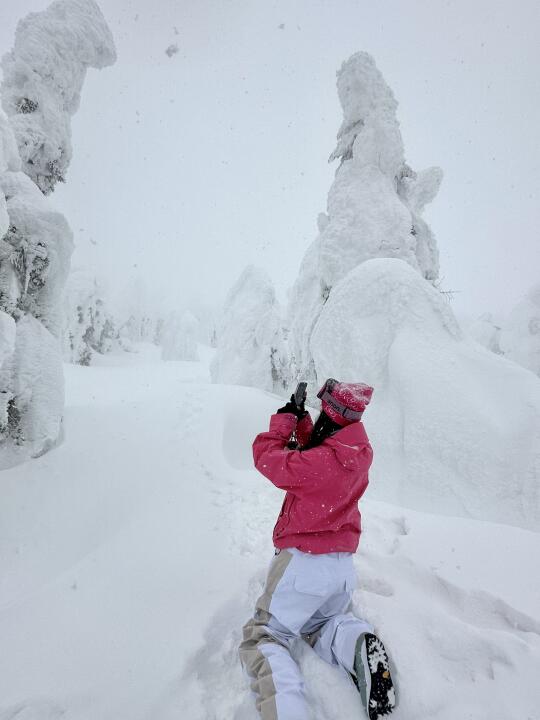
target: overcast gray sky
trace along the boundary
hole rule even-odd
[[[88,73],[80,110],[73,120],[74,157],[66,185],[55,191],[56,202],[71,222],[77,243],[74,265],[90,265],[121,287],[129,276],[142,275],[156,291],[183,305],[191,297],[219,302],[247,262],[267,268],[282,298],[294,280],[303,253],[316,234],[316,216],[324,207],[335,166],[326,164],[341,120],[334,75],[343,60],[359,49],[371,52],[396,97],[407,159],[415,170],[438,164],[446,173],[439,195],[425,213],[440,246],[443,287],[458,291],[452,304],[457,312],[507,311],[533,282],[540,281],[539,221],[540,153],[540,84],[538,80],[540,5],[536,0],[295,0],[101,0],[100,4],[117,42],[118,62],[113,68]],[[0,49],[10,49],[17,20],[31,10],[46,8],[48,0],[2,0],[0,8]],[[164,52],[171,43],[177,43],[180,51],[170,58]]]

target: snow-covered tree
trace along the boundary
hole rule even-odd
[[[284,392],[288,370],[279,308],[272,283],[266,272],[253,266],[247,266],[226,297],[217,335],[217,350],[211,365],[212,380],[217,382],[253,386],[276,392]]]
[[[142,342],[156,343],[157,324],[159,319],[159,314],[156,309],[155,299],[151,297],[145,280],[138,276],[128,280],[121,294],[113,303],[117,320],[119,336],[126,349],[133,350],[136,344]]]
[[[86,271],[78,270],[70,273],[66,286],[64,296],[64,326],[63,331],[64,359],[69,362],[84,365],[90,365],[94,353],[105,354],[118,345],[115,321],[106,304],[104,292],[96,278]]]
[[[72,249],[72,235],[65,218],[53,209],[37,187],[24,173],[7,170],[0,174],[0,191],[3,195],[9,219],[9,226],[2,239],[2,258],[0,262],[0,309],[16,322],[16,331],[11,355],[4,360],[0,381],[3,398],[1,436],[7,454],[9,438],[20,445],[27,443],[31,454],[37,454],[47,449],[59,435],[63,404],[63,390],[61,348],[61,293],[69,268],[69,261]]]
[[[358,52],[344,63],[337,75],[338,92],[343,111],[343,121],[337,137],[338,143],[329,160],[341,160],[329,192],[327,212],[320,214],[318,221],[319,235],[306,253],[290,299],[288,326],[291,332],[291,348],[298,371],[306,379],[314,380],[312,360],[309,344],[314,325],[334,286],[351,270],[365,260],[378,257],[401,258],[428,280],[435,281],[438,276],[438,253],[434,237],[421,215],[425,206],[436,196],[442,177],[442,171],[435,167],[416,173],[406,164],[401,134],[396,116],[397,102],[369,53]]]
[[[190,311],[186,310],[181,314],[173,311],[166,320],[163,327],[161,342],[162,348],[162,359],[166,361],[169,360],[178,360],[193,361],[199,359],[197,344],[197,339],[199,328],[199,323],[197,319]]]
[[[525,296],[513,309],[501,328],[500,343],[501,350],[507,358],[519,364],[540,376],[540,284],[536,284],[527,292]]]
[[[28,454],[37,455],[51,447],[59,437],[63,407],[63,384],[61,346],[62,326],[62,292],[68,272],[73,243],[70,229],[65,218],[52,207],[44,195],[52,190],[56,181],[64,178],[71,154],[69,118],[77,109],[79,94],[87,67],[109,65],[115,58],[112,37],[94,0],[58,0],[43,12],[31,14],[18,24],[14,49],[3,60],[2,104],[9,118],[0,115],[0,325],[3,362],[0,371],[0,466]]]
[[[13,49],[3,57],[2,66],[4,78],[1,88],[2,105],[12,124],[22,160],[22,169],[46,195],[50,193],[58,181],[63,182],[72,156],[70,119],[79,107],[80,95],[88,67],[101,68],[112,64],[116,58],[112,35],[95,0],[56,0],[43,12],[31,13],[18,23]]]

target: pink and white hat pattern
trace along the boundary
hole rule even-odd
[[[353,422],[357,422],[361,419],[363,412],[370,401],[373,393],[373,388],[363,383],[346,383],[338,382],[332,379],[328,379],[317,395],[322,400],[322,409],[333,421],[342,426],[345,426]]]

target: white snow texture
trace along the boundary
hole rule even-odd
[[[59,450],[21,466],[4,471],[0,513],[0,638],[0,719],[11,720],[261,720],[237,659],[242,627],[252,613],[273,553],[271,534],[284,494],[254,470],[250,445],[256,432],[264,430],[280,399],[257,389],[209,384],[204,347],[201,363],[160,362],[159,349],[148,345],[146,353],[96,357],[96,367],[66,366],[66,435],[69,440]],[[354,562],[360,586],[353,596],[353,611],[373,623],[394,663],[399,706],[390,720],[538,720],[540,653],[540,535],[512,526],[424,513],[373,500],[380,477],[372,474],[368,490],[361,502],[363,534]],[[305,642],[292,650],[305,678],[307,699],[314,720],[365,719],[359,695],[346,676],[323,662]],[[372,405],[364,415],[370,432]]]

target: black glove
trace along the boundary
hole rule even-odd
[[[287,404],[277,410],[277,414],[285,413],[289,413],[295,415],[299,420],[307,415],[307,413],[304,406],[304,402],[297,406],[294,393]]]

